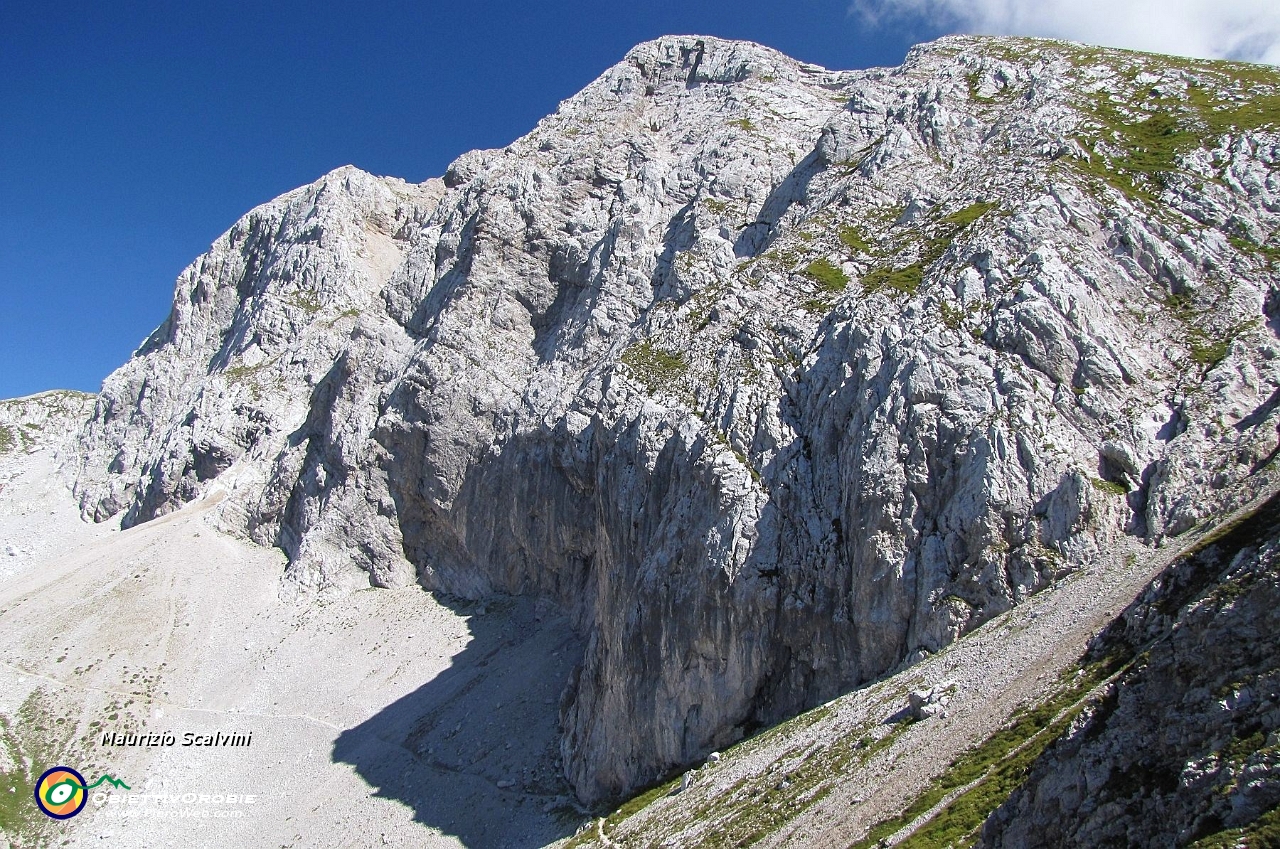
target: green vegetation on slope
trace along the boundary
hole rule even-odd
[[[715,822],[715,827],[702,834],[699,841],[689,845],[706,849],[722,849],[751,846],[777,831],[826,797],[838,784],[842,775],[866,762],[893,743],[911,723],[904,721],[894,725],[882,736],[874,737],[864,728],[846,734],[805,754],[802,765],[785,771],[769,772],[739,781],[728,790],[709,800],[695,811],[693,820]],[[776,762],[782,762],[788,756],[782,755]]]
[[[858,227],[851,225],[844,225],[838,231],[838,238],[845,246],[857,253],[871,255],[875,250]]]
[[[1087,668],[1073,667],[1062,677],[1059,691],[1040,705],[1017,712],[1009,726],[998,731],[976,747],[956,758],[948,769],[898,816],[878,824],[850,849],[868,849],[907,826],[940,803],[951,792],[977,781],[975,785],[959,796],[899,845],[918,848],[945,846],[972,832],[1022,783],[1032,763],[1047,746],[1057,739],[1083,707],[1083,698],[1099,683],[1115,672],[1118,663],[1098,663]]]
[[[1031,767],[1040,754],[1065,731],[1081,709],[1076,707],[1020,748],[998,763],[987,776],[955,799],[934,817],[898,845],[907,849],[927,849],[957,845],[966,839],[972,840],[988,816],[1024,782]]]
[[[56,701],[39,689],[28,696],[12,717],[0,715],[0,756],[8,765],[0,771],[0,833],[14,841],[15,846],[39,845],[41,832],[50,821],[36,808],[33,797],[35,780],[49,767],[62,763],[75,763],[82,772],[97,766],[72,755],[75,724],[57,712]]]
[[[1280,246],[1269,244],[1257,244],[1245,238],[1232,236],[1229,240],[1234,247],[1243,253],[1255,254],[1269,266],[1273,267],[1280,264]],[[1272,239],[1275,239],[1277,234],[1273,234]]]
[[[1280,849],[1280,808],[1274,808],[1247,826],[1240,828],[1227,829],[1201,839],[1191,845],[1191,849],[1234,849],[1242,846],[1248,849]]]
[[[895,295],[912,295],[920,288],[926,270],[940,259],[958,235],[982,217],[996,209],[996,203],[976,202],[942,218],[935,234],[923,241],[918,261],[901,268],[885,265],[871,269],[860,281],[867,295],[885,290]]]
[[[1193,298],[1187,295],[1171,295],[1163,300],[1163,305],[1172,317],[1182,325],[1191,360],[1206,372],[1225,359],[1235,339],[1254,328],[1257,323],[1256,319],[1247,320],[1224,328],[1219,325],[1217,330],[1205,327],[1205,319],[1212,311],[1212,307],[1202,309],[1197,307]]]
[[[304,291],[300,290],[291,297],[283,299],[285,303],[290,305],[304,312],[309,315],[313,315],[318,312],[323,308],[323,304],[319,298],[319,293],[312,291]]]
[[[1104,493],[1112,495],[1124,496],[1128,493],[1128,489],[1122,484],[1097,478],[1091,478],[1091,482],[1094,488]]]
[[[820,258],[808,264],[804,271],[805,275],[819,284],[822,290],[832,292],[844,291],[849,282],[849,277],[841,270],[825,258]]]
[[[688,364],[684,356],[660,349],[647,340],[630,347],[623,353],[621,360],[646,387],[652,393],[664,389],[671,389],[673,384],[688,370]]]
[[[1184,61],[1155,56],[1145,61],[1151,70],[1180,70],[1198,77],[1201,82],[1188,85],[1185,97],[1162,95],[1136,86],[1132,95],[1095,93],[1084,107],[1093,129],[1077,139],[1088,154],[1088,158],[1074,160],[1078,169],[1106,182],[1133,199],[1154,204],[1170,173],[1177,171],[1179,157],[1197,148],[1212,148],[1223,135],[1280,126],[1280,72],[1270,68],[1236,63]]]
[[[994,211],[997,207],[996,203],[984,202],[976,202],[944,217],[943,221],[957,228],[956,232],[966,228],[988,213]]]
[[[777,830],[828,795],[846,773],[889,746],[911,723],[902,722],[889,726],[860,727],[831,741],[802,749],[793,745],[776,758],[776,763],[802,758],[801,765],[742,778],[726,789],[693,804],[676,807],[666,819],[654,820],[653,825],[662,833],[646,833],[646,839],[658,844],[678,838],[687,846],[715,849],[750,846]],[[833,716],[833,707],[825,704],[728,748],[724,756],[729,759],[739,758],[779,740],[786,741]],[[628,801],[605,819],[604,828],[606,835],[657,800],[674,793],[680,782],[679,776],[658,785]],[[566,848],[596,843],[594,828],[566,844]],[[697,837],[690,837],[689,830],[697,832]],[[697,828],[710,823],[712,828]]]
[[[984,96],[979,93],[979,89],[980,75],[978,71],[971,71],[966,77],[969,98],[975,101],[988,103],[993,102],[995,98]]]
[[[890,266],[882,266],[872,269],[863,277],[861,282],[865,292],[869,294],[887,290],[897,294],[911,295],[917,291],[923,280],[924,266],[918,262],[902,268],[896,269]]]

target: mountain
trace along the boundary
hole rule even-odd
[[[1280,303],[1280,78],[1273,69],[1121,52],[1043,40],[948,38],[913,49],[900,68],[834,73],[756,45],[689,36],[646,42],[507,149],[466,153],[439,178],[416,186],[345,167],[248,213],[179,276],[170,317],[104,385],[67,467],[84,517],[139,525],[215,494],[222,529],[287,553],[293,584],[319,592],[413,583],[458,600],[531,597],[565,615],[585,647],[560,701],[563,770],[584,803],[622,798],[768,726],[929,657],[1071,576],[1121,568],[1126,557],[1176,543],[1275,487],[1280,361],[1275,322]]]
[[[52,455],[74,449],[78,431],[93,410],[95,397],[87,393],[54,390],[14,399],[0,400],[0,495],[24,504],[23,512],[32,511],[31,492],[24,490],[9,462],[45,451]],[[14,521],[0,505],[0,577],[8,577],[13,566],[58,547],[62,541],[47,538],[21,520]],[[58,462],[50,455],[41,485],[33,488],[44,493],[64,494],[65,484],[53,470]]]

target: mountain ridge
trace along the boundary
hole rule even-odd
[[[343,168],[248,213],[180,276],[170,318],[104,386],[71,468],[84,516],[140,524],[219,488],[222,527],[289,554],[291,580],[314,589],[412,583],[465,598],[529,594],[559,603],[588,647],[562,701],[566,774],[585,802],[620,796],[751,732],[943,647],[1133,536],[1157,543],[1249,498],[1252,474],[1274,453],[1277,282],[1270,251],[1277,227],[1276,138],[1266,107],[1279,89],[1270,72],[1039,41],[953,37],[912,50],[901,68],[831,72],[743,42],[671,36],[643,44],[506,149],[465,153],[438,179],[417,185]],[[1243,91],[1262,112],[1232,106]]]

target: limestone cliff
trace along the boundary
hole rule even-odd
[[[912,50],[902,68],[834,73],[747,43],[677,36],[643,44],[509,148],[465,154],[439,179],[416,186],[344,168],[249,213],[179,277],[171,317],[106,384],[83,434],[76,486],[86,516],[144,522],[220,486],[224,525],[289,553],[291,578],[309,587],[413,581],[458,596],[534,594],[560,603],[585,639],[585,656],[562,701],[564,768],[584,801],[622,794],[734,739],[942,646],[1086,562],[1124,533],[1159,542],[1244,496],[1252,473],[1273,457],[1280,400],[1280,348],[1275,337],[1280,81],[1272,71],[1027,40],[950,38]]]

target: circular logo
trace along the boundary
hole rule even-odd
[[[57,819],[68,819],[79,813],[86,803],[87,795],[83,776],[77,770],[63,766],[56,766],[43,773],[36,783],[34,793],[37,806],[49,817]]]

